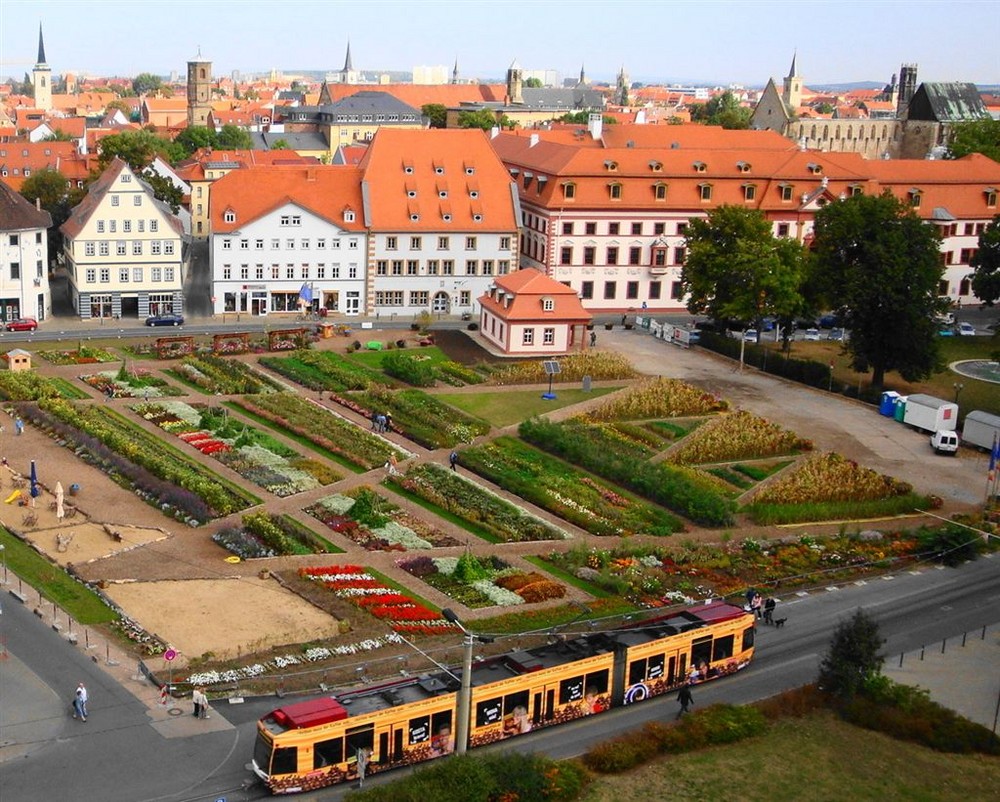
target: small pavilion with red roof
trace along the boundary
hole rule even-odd
[[[585,329],[593,318],[584,308],[576,291],[532,268],[525,268],[506,275],[497,276],[494,282],[478,300],[481,308],[479,329],[481,337],[506,354],[521,356],[542,356],[562,354],[585,349],[589,342]]]

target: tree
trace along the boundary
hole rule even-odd
[[[280,138],[271,143],[269,150],[286,150],[290,149],[289,143],[284,138]]]
[[[20,192],[26,199],[33,203],[37,200],[43,209],[50,213],[52,220],[52,226],[48,231],[49,262],[53,261],[63,248],[63,238],[59,228],[68,218],[73,207],[81,200],[84,193],[83,189],[71,188],[65,176],[57,170],[50,168],[45,168],[34,172],[23,182]]]
[[[149,130],[129,131],[107,136],[100,140],[99,149],[98,169],[102,172],[115,157],[123,159],[137,172],[143,171],[153,160],[156,156],[160,156],[173,163],[185,157],[184,148],[159,137]]]
[[[163,83],[160,77],[149,73],[141,73],[132,80],[132,88],[136,95],[144,95],[154,93],[163,89]]]
[[[527,88],[541,88],[544,86],[540,78],[534,77],[530,77],[524,81],[524,86]]]
[[[482,109],[475,111],[460,111],[457,120],[459,128],[480,128],[487,131],[500,125],[494,113],[488,109]]]
[[[177,135],[173,141],[175,145],[184,149],[185,156],[189,156],[201,148],[218,148],[218,135],[214,129],[204,126],[188,126]]]
[[[937,294],[943,270],[937,232],[917,216],[913,209],[887,192],[881,196],[859,195],[827,204],[816,213],[814,249],[818,282],[828,306],[836,310],[852,334],[844,346],[852,356],[855,370],[873,370],[872,387],[877,392],[882,389],[886,371],[896,370],[909,382],[928,376],[939,367],[939,344],[935,317],[943,308]]]
[[[421,110],[423,115],[429,119],[431,128],[446,128],[447,110],[443,104],[430,103],[422,106]]]
[[[1000,163],[1000,120],[986,119],[957,123],[952,127],[949,144],[949,157],[955,159],[960,158],[971,153],[980,153]]]
[[[109,114],[116,110],[122,111],[126,118],[130,118],[133,113],[133,109],[121,99],[115,99],[108,103],[105,109],[105,114]]]
[[[814,108],[815,111],[820,114],[832,114],[834,110],[833,105],[828,102],[823,101],[817,104]]]
[[[253,146],[249,132],[239,126],[232,124],[224,124],[218,134],[218,147],[223,149],[234,150],[249,150]]]
[[[879,651],[886,641],[881,637],[877,621],[862,609],[858,609],[850,618],[838,624],[831,639],[828,651],[820,665],[818,681],[823,690],[843,700],[849,700],[860,692],[868,680],[879,675],[884,658]]]
[[[710,212],[707,219],[692,219],[686,234],[688,252],[681,274],[681,291],[689,296],[687,307],[693,314],[707,314],[717,321],[731,320],[759,323],[764,316],[790,318],[799,313],[804,303],[802,289],[807,274],[808,254],[797,240],[774,237],[770,224],[761,212],[732,205],[723,205]]]
[[[153,189],[154,197],[167,204],[175,215],[179,213],[183,198],[183,191],[169,179],[158,174],[151,169],[147,169],[141,174],[142,179]]]
[[[692,121],[713,125],[717,125],[729,129],[744,129],[749,128],[752,112],[749,108],[742,107],[734,94],[728,90],[703,104],[694,104],[690,111]]]
[[[73,141],[74,137],[60,128],[56,128],[53,133],[43,138],[41,141],[51,142],[54,141]],[[57,124],[57,122],[53,122],[53,124]]]
[[[971,286],[974,294],[984,303],[988,306],[992,306],[1000,297],[1000,215],[996,215],[984,229],[978,240],[978,247],[975,254],[970,261],[970,265],[974,268],[971,281]]]
[[[565,114],[556,121],[565,123],[585,125],[589,123],[589,117],[591,112],[584,110]],[[609,115],[602,115],[602,120],[604,125],[617,124],[617,119]]]

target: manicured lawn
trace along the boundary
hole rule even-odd
[[[613,392],[621,387],[595,388],[588,392],[578,389],[569,389],[558,387],[554,389],[557,398],[553,400],[542,399],[540,391],[525,391],[470,393],[456,393],[436,394],[437,397],[449,404],[488,421],[496,427],[502,427],[517,423],[530,417],[575,404]]]
[[[46,599],[54,602],[81,624],[90,625],[109,623],[117,618],[116,614],[93,592],[70,576],[60,567],[51,563],[19,539],[0,527],[0,542],[4,547],[4,554],[9,572],[10,587],[16,590],[19,584],[12,574],[17,574],[22,580],[22,586],[30,604],[38,604],[37,589],[41,590]]]
[[[983,756],[940,753],[843,723],[827,712],[798,719],[783,719],[772,726],[765,734],[730,746],[714,747],[691,753],[661,758],[633,771],[613,776],[601,776],[580,796],[580,802],[618,802],[625,799],[738,800],[745,802],[799,802],[803,800],[880,800],[884,802],[960,802],[992,795],[986,789],[1000,787],[1000,760]],[[664,717],[673,717],[678,705],[672,700],[662,705]]]
[[[370,368],[377,370],[381,369],[382,361],[386,354],[393,352],[384,348],[380,351],[369,351],[364,349],[347,355],[350,360],[359,362]],[[407,349],[402,349],[403,353],[409,355],[419,355],[427,358],[434,365],[450,360],[437,346],[428,346],[424,347],[418,346],[412,347],[408,345]],[[361,339],[362,344],[368,341]]]

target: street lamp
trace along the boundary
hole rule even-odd
[[[4,544],[0,544],[0,557],[2,557],[3,573],[3,584],[7,584],[8,580],[7,568],[6,553],[6,549]]]
[[[964,384],[960,382],[954,382],[953,385],[955,392],[955,403],[958,404],[960,392],[964,389]]]
[[[471,683],[473,647],[476,640],[486,643],[492,642],[492,638],[478,636],[467,629],[462,623],[454,611],[449,608],[444,608],[441,612],[445,619],[459,628],[464,633],[463,646],[463,665],[460,680],[460,687],[457,708],[456,754],[463,754],[467,751],[471,710]]]

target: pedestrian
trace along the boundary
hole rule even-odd
[[[386,412],[384,418],[385,416],[385,431],[387,432],[392,430],[392,416],[390,412]]]
[[[376,431],[379,433],[384,433],[386,429],[387,422],[384,414],[378,414],[377,419]]]
[[[398,476],[399,472],[397,469],[397,458],[395,454],[391,454],[388,460],[385,465],[387,472],[389,476]]]
[[[143,395],[144,401],[148,402],[150,393],[149,387],[147,386],[146,386],[143,391]]]
[[[357,760],[358,788],[362,787],[370,757],[370,750],[364,747],[360,747],[357,751],[356,756]]]
[[[595,331],[590,331],[590,345],[592,348],[596,346],[597,339],[597,335]]]
[[[680,705],[680,709],[677,714],[676,719],[680,719],[684,713],[689,712],[689,707],[694,704],[689,685],[685,684],[681,688],[678,693],[677,699]]]
[[[15,427],[16,435],[19,436],[23,433],[24,427],[24,422],[18,415],[15,419]]]
[[[87,707],[88,695],[87,690],[83,682],[80,682],[75,692],[73,700],[73,718],[75,719],[79,717],[84,723],[87,719]]]
[[[623,313],[621,320],[621,325],[624,327],[626,323],[627,315],[624,315]]]
[[[776,604],[776,600],[772,597],[768,597],[764,604],[764,612],[763,619],[765,623],[773,624],[773,615]]]
[[[197,687],[193,689],[192,695],[193,711],[193,716],[197,718],[201,718],[202,712],[202,692],[200,688]]]
[[[762,617],[762,598],[760,593],[755,593],[755,594],[751,601],[751,611],[755,613],[758,620]]]
[[[208,712],[209,708],[209,703],[208,698],[204,691],[204,688],[199,688],[195,690],[198,695],[198,706],[199,710],[198,717],[202,719],[207,719],[211,717]]]
[[[378,415],[374,410],[371,414],[371,429],[376,431],[378,423]]]
[[[449,456],[449,463],[453,471],[457,471],[457,465],[459,460],[459,456],[457,452],[453,450]]]

